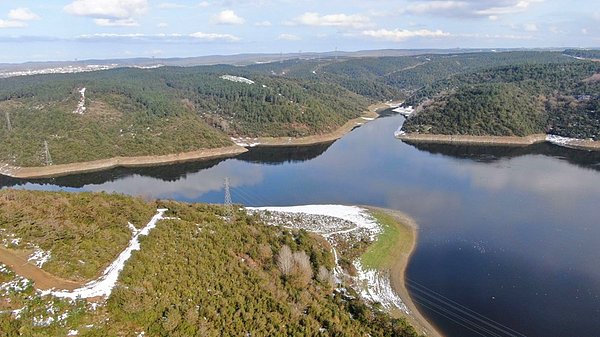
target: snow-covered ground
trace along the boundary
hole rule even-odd
[[[234,82],[244,83],[249,84],[254,84],[255,82],[249,79],[243,77],[230,75],[224,75],[220,76],[221,79],[228,80]]]
[[[396,108],[392,110],[392,111],[400,114],[406,117],[410,116],[413,112],[414,114],[414,109],[412,106],[404,107],[400,106]]]
[[[253,147],[259,145],[260,145],[260,143],[257,138],[241,137],[231,137],[231,140],[237,145],[244,147]]]
[[[336,265],[334,272],[335,279],[340,280],[345,273],[338,264],[337,241],[341,239],[348,240],[362,240],[366,237],[371,241],[375,240],[377,236],[382,230],[380,225],[365,209],[355,206],[333,205],[304,205],[302,206],[274,207],[251,207],[245,208],[252,213],[259,212],[262,218],[267,224],[276,225],[292,228],[301,228],[321,235],[327,239],[332,246]],[[353,263],[357,271],[357,276],[352,278],[363,298],[368,301],[379,302],[385,308],[390,309],[394,307],[408,313],[408,309],[400,297],[395,294],[390,284],[389,276],[377,271],[363,267],[359,259]]]
[[[405,131],[402,130],[402,124],[394,133],[394,137],[398,137],[406,134]]]
[[[41,292],[42,296],[50,294],[57,297],[74,299],[79,298],[88,298],[101,296],[108,297],[116,284],[119,275],[123,269],[126,262],[131,256],[132,252],[140,249],[140,244],[139,240],[140,236],[147,236],[151,230],[156,227],[157,222],[162,219],[167,219],[163,216],[167,209],[158,209],[156,215],[141,229],[135,232],[129,243],[128,247],[119,255],[115,261],[108,266],[99,278],[88,283],[82,287],[71,291],[59,290],[49,290]]]
[[[356,281],[359,285],[361,297],[370,301],[380,303],[384,308],[389,309],[397,308],[409,315],[409,310],[402,300],[393,290],[390,283],[390,276],[376,270],[364,268],[360,262],[355,260],[353,264],[357,271]]]
[[[85,94],[86,88],[84,87],[80,89],[79,92],[81,96],[80,100],[76,108],[73,112],[74,113],[78,114],[82,114],[84,113],[86,109],[85,104]]]
[[[45,263],[49,261],[51,257],[51,253],[49,251],[45,251],[40,248],[36,246],[35,245],[34,251],[30,256],[29,254],[28,260],[29,262],[33,262],[37,267],[42,268]]]
[[[573,146],[572,142],[577,142],[582,141],[582,139],[572,138],[554,135],[548,134],[546,137],[546,141],[556,145],[567,147]]]

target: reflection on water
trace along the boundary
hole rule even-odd
[[[308,146],[294,146],[272,147],[260,147],[260,146],[252,148],[247,152],[236,157],[236,159],[252,163],[275,165],[288,163],[301,162],[313,159],[321,155],[331,146],[333,142],[326,143]]]
[[[247,154],[231,159],[149,168],[112,170],[107,172],[44,180],[28,181],[0,178],[0,185],[34,189],[57,189],[116,192],[189,201],[223,202],[223,178],[230,177],[234,202],[255,206],[322,203],[365,204],[401,210],[413,216],[420,225],[418,246],[407,271],[410,279],[528,336],[596,336],[600,330],[600,266],[597,262],[600,255],[600,174],[598,153],[560,148],[549,144],[538,144],[527,148],[436,145],[409,145],[393,138],[393,133],[402,122],[402,117],[392,116],[368,123],[335,143],[310,147],[281,149],[255,148]],[[423,307],[423,311],[449,336],[479,336],[431,310]]]
[[[600,151],[593,151],[569,149],[548,143],[539,143],[524,147],[516,146],[455,145],[447,144],[419,143],[409,144],[422,151],[426,151],[433,154],[440,154],[456,158],[465,159],[470,159],[482,162],[492,162],[501,159],[511,158],[529,155],[538,154],[566,160],[570,163],[583,167],[600,170]]]

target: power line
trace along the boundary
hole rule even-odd
[[[508,335],[525,337],[527,336],[511,328],[481,314],[457,302],[452,300],[437,292],[413,280],[407,279],[409,287],[437,300],[444,303],[462,313],[486,325],[493,326],[500,331]]]
[[[438,293],[415,281],[407,279],[407,286],[413,290],[412,295],[418,303],[464,327],[467,323],[471,328],[475,328],[485,332],[487,336],[508,336],[525,337],[525,335],[487,317]],[[455,320],[461,320],[464,323],[460,323]],[[451,316],[455,319],[450,319],[447,315]],[[432,307],[438,308],[436,311]],[[442,315],[440,311],[446,314]]]

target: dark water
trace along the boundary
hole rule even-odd
[[[155,168],[113,170],[106,172],[30,182],[0,177],[0,186],[13,186],[22,188],[109,191],[189,201],[223,202],[223,178],[230,177],[234,202],[252,205],[285,205],[319,203],[365,204],[397,209],[412,215],[420,225],[419,244],[407,271],[413,297],[422,304],[423,312],[450,336],[497,336],[518,335],[507,328],[528,336],[600,336],[600,153],[563,149],[546,143],[526,148],[486,147],[464,147],[441,145],[408,145],[394,139],[392,134],[402,122],[402,117],[394,116],[379,119],[356,130],[335,143],[311,147],[280,149],[256,149],[238,158]],[[460,317],[450,315],[458,307],[439,306],[440,294],[506,326],[500,333],[462,311]],[[462,326],[467,324],[459,317],[477,322],[476,333]]]

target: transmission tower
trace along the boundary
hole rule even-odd
[[[51,166],[52,164],[52,159],[49,150],[48,144],[46,140],[44,142],[44,151],[46,163],[46,166]]]
[[[9,132],[12,131],[12,127],[10,119],[10,115],[8,111],[6,111],[5,114],[6,119],[7,123],[7,127]]]
[[[224,183],[225,196],[224,203],[225,211],[225,215],[230,222],[233,222],[234,212],[232,200],[230,190],[230,182],[229,177],[226,177]]]

